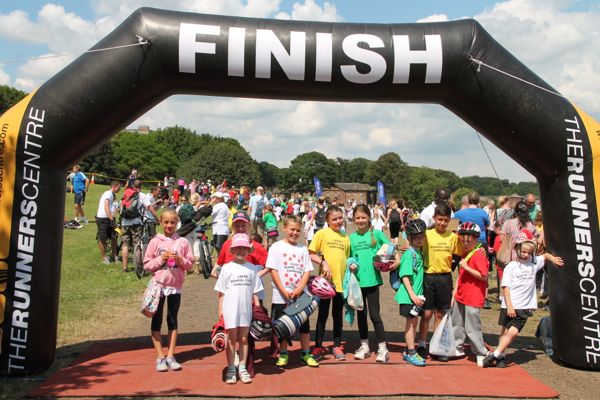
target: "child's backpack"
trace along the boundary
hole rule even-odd
[[[256,206],[256,209],[254,213],[256,218],[262,218],[263,216],[265,204],[264,199],[261,197]]]
[[[121,203],[121,217],[127,219],[133,219],[141,217],[139,192],[133,188],[127,188],[125,191],[124,196]]]
[[[178,212],[179,217],[182,225],[188,223],[192,221],[195,213],[195,209],[194,208],[191,204],[187,203],[180,207],[180,208]]]
[[[391,286],[394,291],[398,291],[399,288],[402,284],[402,282],[399,275],[399,268],[400,270],[399,266],[396,270],[392,271],[391,270],[389,276],[390,284]],[[410,245],[407,251],[410,251],[412,255],[412,263],[413,261],[412,267],[414,272],[416,272],[416,252]]]
[[[315,215],[315,226],[319,229],[323,228],[325,224],[325,217],[326,211],[325,213],[325,208],[324,206],[322,207],[317,207],[317,211]]]

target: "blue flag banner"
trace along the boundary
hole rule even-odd
[[[313,179],[314,183],[316,196],[319,197],[323,195],[321,184],[320,180],[315,176]]]
[[[384,204],[388,203],[386,201],[386,197],[384,185],[381,181],[377,181],[378,201],[379,202]]]

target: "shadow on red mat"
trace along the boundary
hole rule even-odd
[[[347,361],[337,362],[330,356],[322,361],[319,368],[310,368],[300,364],[298,345],[290,350],[290,365],[284,370],[276,368],[268,355],[268,343],[258,343],[256,375],[252,384],[245,385],[239,382],[235,385],[228,385],[223,382],[222,377],[226,362],[224,353],[216,354],[208,344],[178,346],[176,357],[183,366],[183,371],[159,373],[155,372],[155,354],[153,349],[142,343],[128,342],[94,344],[70,366],[53,375],[38,387],[29,392],[28,396],[76,397],[119,396],[203,396],[211,397],[356,396],[418,395],[445,396],[536,398],[551,398],[559,395],[556,391],[532,377],[522,368],[513,364],[504,369],[485,369],[477,367],[473,360],[464,359],[441,363],[432,361],[424,368],[412,367],[402,360],[400,344],[390,343],[391,356],[390,362],[385,364],[375,363],[375,356],[363,361],[354,360],[349,353]]]

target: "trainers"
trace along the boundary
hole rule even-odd
[[[491,303],[490,301],[486,299],[483,307],[485,309],[490,309],[492,308]]]
[[[416,350],[420,357],[425,360],[427,356],[427,351],[426,347],[422,346],[418,346]]]
[[[167,357],[165,360],[169,370],[173,371],[177,371],[182,370],[182,368],[181,364],[176,361],[174,357]]]
[[[440,362],[448,362],[449,360],[450,359],[446,356],[432,356],[432,360],[433,359]]]
[[[319,361],[323,359],[325,354],[327,352],[325,348],[321,346],[317,346],[313,348],[312,353],[313,358],[317,361]]]
[[[166,360],[167,359],[163,357],[161,358],[157,358],[156,361],[156,371],[159,372],[165,372],[169,370]]]
[[[506,359],[505,357],[501,357],[496,360],[496,368],[506,368]]]
[[[386,349],[379,349],[377,353],[376,362],[385,363],[389,361],[389,351]]]
[[[318,367],[319,365],[318,361],[309,353],[308,353],[301,355],[301,359],[300,357],[301,362],[309,367]]]
[[[228,384],[235,384],[237,381],[237,376],[235,368],[233,369],[228,369],[225,376],[225,382]]]
[[[370,357],[371,353],[370,349],[367,346],[366,348],[361,345],[355,352],[354,357],[354,359],[361,360],[363,360]]]
[[[252,382],[252,378],[247,369],[240,369],[238,372],[238,376],[240,381],[245,384],[251,383]]]
[[[346,360],[342,345],[338,347],[334,347],[332,352],[334,356],[337,361],[342,361]]]
[[[500,366],[500,368],[504,368],[506,366],[504,357],[500,357],[500,358],[496,357],[493,352],[491,352],[483,359],[482,366],[485,368],[497,366],[498,362],[502,361],[503,366]]]
[[[284,367],[288,365],[289,357],[289,355],[287,354],[280,354],[275,364],[278,367]]]
[[[420,367],[424,367],[426,365],[426,361],[417,353],[416,353],[412,355],[406,352],[403,355],[403,359],[408,363],[412,365]]]
[[[106,265],[110,264],[110,261],[108,257],[104,257],[102,261],[102,263]]]
[[[466,354],[465,353],[462,349],[456,349],[455,352],[454,357],[460,358],[465,357]]]

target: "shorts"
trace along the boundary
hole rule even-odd
[[[75,193],[74,198],[74,204],[79,205],[84,205],[85,202],[86,192],[82,192],[78,193]]]
[[[390,237],[393,239],[396,238],[398,238],[400,231],[401,226],[400,222],[389,222]]]
[[[520,333],[529,317],[532,316],[532,311],[528,309],[515,309],[516,317],[512,318],[507,315],[507,309],[502,308],[499,315],[498,324],[508,329],[513,326],[517,328]]]
[[[141,225],[133,225],[131,226],[123,226],[122,244],[130,249],[133,249],[134,245],[140,242],[143,229]]]
[[[279,319],[283,314],[284,316],[284,309],[288,306],[285,304],[272,304],[271,311],[271,318],[274,320]],[[300,327],[299,332],[302,333],[310,333],[310,326],[309,319],[307,319]]]
[[[399,305],[400,315],[408,319],[412,318],[416,318],[418,317],[411,314],[410,313],[410,312],[414,306],[414,304],[401,304]],[[422,307],[420,312],[419,312],[418,316],[422,316],[424,312],[424,308]]]
[[[424,295],[426,299],[423,308],[426,310],[445,310],[450,309],[452,296],[453,282],[451,273],[442,273],[438,274],[424,274]]]
[[[100,218],[96,217],[96,224],[98,229],[96,238],[100,241],[105,242],[109,241],[115,236],[116,232],[114,231],[114,227],[109,218]]]

